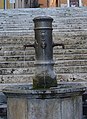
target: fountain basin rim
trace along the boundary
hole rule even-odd
[[[21,97],[19,96],[35,99],[35,98],[38,99],[36,98],[40,99],[38,98],[42,99],[44,98],[45,99],[52,98],[50,99],[57,98],[70,97],[70,96],[72,97],[74,95],[80,95],[86,91],[87,89],[87,87],[83,85],[80,83],[59,83],[57,87],[52,87],[48,89],[41,89],[35,90],[31,88],[33,87],[29,87],[29,85],[18,86],[6,87],[7,88],[3,89],[3,93],[7,95],[7,96],[14,97],[14,95],[17,97]]]

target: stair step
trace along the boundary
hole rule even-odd
[[[33,75],[35,71],[35,67],[29,67],[27,68],[4,68],[2,69],[1,67],[0,71],[0,75]],[[61,66],[57,67],[59,66],[54,67],[56,74],[61,73],[87,73],[87,65],[85,66]]]
[[[1,84],[5,84],[12,83],[12,84],[17,83],[32,83],[32,82],[34,75],[2,75],[4,76],[0,75],[0,82]],[[57,76],[57,80],[60,81],[79,81],[83,82],[84,80],[86,83],[87,79],[87,73],[74,73],[76,72],[72,73],[59,73],[58,71]]]

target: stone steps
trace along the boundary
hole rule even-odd
[[[9,18],[9,22],[8,19],[4,21],[4,19],[0,19],[0,28],[6,28],[4,27],[8,28],[12,27],[13,28],[17,28],[15,27],[22,28],[27,28],[32,27],[33,29],[34,24],[32,23],[34,23],[32,18],[27,18],[27,16],[25,16],[26,18],[26,22],[24,19],[24,15],[23,17],[19,17],[21,18],[21,22],[20,20],[17,19],[19,18],[14,19],[13,20]],[[53,24],[52,22],[53,26],[53,27],[58,24],[58,25],[62,24],[60,25],[65,25],[65,26],[69,25],[73,24],[71,25],[76,25],[76,23],[79,25],[81,25],[82,22],[83,25],[86,24],[87,17],[82,17],[84,16],[78,17],[63,17],[63,18],[58,16],[57,18],[56,14],[54,17],[53,15]],[[52,18],[52,15],[51,16]]]
[[[78,30],[76,31],[81,30],[87,30],[87,25],[86,24],[80,25],[80,24],[76,26],[74,23],[74,25],[70,24],[72,25],[66,25],[68,26],[64,25],[59,24],[61,25],[54,24],[53,26],[54,30],[59,29],[60,30],[65,29],[66,31],[71,30]],[[35,29],[31,27],[33,26],[30,27],[30,26],[26,28],[24,27],[22,28],[18,26],[18,27],[13,28],[15,27],[10,27],[9,29],[9,27],[1,29],[0,28],[0,32],[5,31],[5,32],[8,31],[12,31],[10,32],[15,31],[17,30],[18,31],[26,30],[29,31],[27,30],[31,30]]]
[[[13,62],[9,61],[4,61],[6,62],[0,62],[0,68],[27,68],[35,66],[34,65],[34,62],[33,64],[34,61],[25,61],[27,62],[23,61],[11,61]]]
[[[32,67],[28,68],[4,68],[2,69],[1,67],[0,71],[0,75],[25,75],[27,78],[27,75],[33,75],[35,70],[35,67]],[[65,73],[75,73],[73,72],[78,73],[87,73],[87,66],[62,66],[58,67],[58,65],[55,67],[54,67],[56,74],[58,74],[62,73],[60,74]]]
[[[29,49],[23,50],[16,50],[12,49],[11,51],[10,49],[4,50],[6,49],[0,50],[0,56],[1,56],[4,57],[2,56],[8,57],[6,56],[10,57],[11,55],[11,57],[18,56],[23,56],[34,55],[35,54],[35,50],[30,48]],[[78,55],[87,54],[87,49],[76,49],[78,48],[72,49],[64,49],[60,50],[62,49],[60,48],[55,47],[53,50],[54,55],[65,55],[63,54],[70,55],[77,54]]]
[[[15,61],[17,62],[13,61],[10,61],[0,62],[0,69],[1,69],[5,68],[3,69],[8,68],[30,68],[34,67],[34,61],[33,60],[31,61]],[[71,67],[76,66],[78,67],[79,66],[85,67],[87,64],[87,60],[80,60],[82,59],[78,60],[65,60],[63,59],[61,60],[57,59],[59,60],[54,60],[55,62],[55,67],[68,67],[73,66]]]
[[[22,75],[0,75],[0,83],[3,84],[7,84],[8,86],[8,83],[14,83],[12,84],[17,83],[32,83],[32,80],[34,75],[32,75],[28,74],[30,75],[24,75],[20,74]],[[60,81],[58,80],[65,81],[82,81],[80,82],[85,81],[86,83],[87,77],[87,73],[74,73],[76,72],[70,73],[63,73],[65,72],[61,73],[58,72],[57,75],[57,80]]]
[[[59,24],[67,26],[68,25],[76,25],[76,23],[79,25],[81,25],[82,22],[83,25],[86,24],[87,17],[67,17],[69,18],[66,17],[64,18],[53,16],[53,21],[52,25],[53,23],[53,28],[57,26],[55,25],[61,25]],[[8,22],[8,19],[5,23],[3,18],[2,21],[0,18],[0,29],[3,28],[11,28],[12,26],[13,29],[18,27],[19,28],[27,28],[32,27],[32,29],[34,25],[33,22],[34,24],[33,19],[31,20],[32,19],[27,19],[27,18],[26,16],[26,21],[20,20],[22,21],[18,21],[17,17],[15,20],[14,18],[15,23],[12,22],[12,18],[10,21],[10,17]],[[25,17],[20,18],[22,19]]]
[[[7,61],[25,61],[23,60],[28,61],[34,60],[33,61],[35,60],[35,56],[32,51],[30,54],[28,51],[28,54],[23,53],[23,54],[18,55],[14,54],[9,56],[8,54],[7,56],[5,51],[4,54],[0,56],[0,62]],[[79,59],[83,60],[81,59],[85,60],[87,57],[87,53],[83,53],[85,54],[81,53],[80,54],[78,53],[72,53],[74,54],[70,53],[65,53],[67,54],[64,53],[58,54],[57,49],[54,53],[54,59],[57,60],[57,59],[62,60],[62,59],[65,60],[81,60]],[[61,50],[62,50],[62,49],[61,48]],[[70,52],[70,49],[69,50]],[[19,51],[19,53],[20,53],[20,52]]]
[[[87,30],[86,27],[87,29],[86,25],[87,27],[86,23],[87,19],[87,12],[85,7],[85,11],[84,8],[75,8],[69,9],[71,8],[61,9],[58,8],[54,9],[50,8],[48,9],[30,9],[32,10],[28,9],[26,10],[22,9],[21,10],[17,10],[13,11],[15,10],[9,11],[10,10],[5,11],[1,11],[0,14],[1,12],[0,23],[0,30],[1,34],[3,31],[3,35],[6,35],[7,31],[9,32],[8,34],[9,36],[9,33],[13,35],[12,31],[17,33],[17,32],[19,33],[23,32],[22,33],[26,31],[26,32],[30,32],[30,29],[32,33],[33,28],[33,24],[32,20],[35,16],[40,15],[47,15],[51,14],[49,15],[54,18],[53,27],[55,29],[57,29],[57,31],[61,31],[63,29],[64,32],[64,29],[68,31],[68,30],[72,31],[70,30],[75,30],[79,31],[80,30],[85,30],[83,29]],[[35,12],[34,13],[34,14],[31,13]],[[76,25],[77,23],[78,25],[78,26]],[[61,30],[58,30],[59,29]]]
[[[78,29],[57,29],[53,30],[53,32],[54,36],[57,32],[58,35],[67,36],[72,36],[72,35],[76,36],[82,34],[83,35],[87,35],[87,31],[85,28],[84,30]],[[19,30],[21,31],[17,30],[15,31],[1,31],[0,33],[0,37],[5,36],[10,36],[8,37],[17,36],[27,36],[25,35],[30,36],[28,35],[32,36],[34,33],[34,31],[32,30]]]
[[[20,55],[16,56],[4,56],[2,57],[1,55],[0,60],[0,62],[7,61],[25,61],[23,60],[27,61],[31,61],[35,59],[33,55],[28,55],[26,56],[22,55],[18,56]]]
[[[69,37],[70,38],[66,37],[66,38],[59,36],[58,38],[58,34],[56,37],[56,34],[53,38],[53,41],[56,43],[61,43],[65,45],[65,49],[75,49],[73,48],[78,49],[86,49],[87,48],[87,44],[86,39],[87,41],[87,36],[83,36],[79,37],[81,36],[77,37],[73,36],[71,38]],[[26,42],[21,42],[23,41],[19,42],[21,41],[13,41],[13,43],[6,40],[6,41],[2,40],[0,40],[0,49],[3,51],[7,51],[11,50],[9,51],[20,50],[24,50],[24,45],[26,44],[30,44],[34,43],[34,39],[29,39],[27,38]],[[61,48],[63,47],[60,47],[57,49]],[[27,48],[25,49],[29,49],[31,48]],[[13,38],[12,40],[14,40]],[[7,43],[5,42],[7,41]]]
[[[79,31],[78,33],[75,31],[71,32],[67,31],[69,32],[62,32],[58,33],[60,32],[54,30],[53,33],[53,40],[54,42],[58,42],[62,43],[63,42],[65,44],[73,44],[71,43],[75,44],[76,42],[76,44],[80,42],[80,44],[85,43],[87,38],[87,33],[84,29],[84,31]],[[33,43],[34,41],[34,34],[29,33],[28,35],[24,36],[14,36],[16,37],[12,36],[14,37],[8,36],[9,37],[5,36],[7,37],[1,36],[0,39],[0,46],[5,45],[22,45],[23,46],[25,44]]]
[[[5,84],[6,82],[6,84],[11,83],[32,83],[32,79],[33,75],[28,74],[30,75],[24,75],[20,74],[22,75],[0,75],[0,82],[1,84]]]
[[[39,9],[27,9],[7,10],[6,11],[2,10],[0,12],[0,63],[0,82],[3,83],[13,83],[20,82],[24,83],[25,82],[32,82],[32,77],[34,73],[35,66],[34,65],[35,57],[35,53],[34,48],[29,48],[27,47],[24,51],[24,45],[27,44],[32,44],[34,41],[34,32],[33,28],[34,26],[33,21],[32,21],[34,17],[42,15],[48,15],[54,18],[53,25],[53,41],[56,43],[63,43],[65,47],[63,50],[61,46],[59,46],[54,48],[53,51],[54,55],[53,55],[55,63],[54,68],[57,75],[58,80],[66,80],[64,81],[71,80],[75,81],[77,80],[86,81],[87,79],[87,28],[87,9],[85,8],[49,8],[43,9],[37,8]]]
[[[56,19],[53,23],[53,29],[64,29],[62,28],[69,29],[86,29],[87,27],[86,21],[87,19],[85,18],[79,18],[81,19],[80,21],[78,17],[77,19],[70,18],[72,19],[68,19],[64,18],[64,20],[62,19],[59,20],[59,18],[57,22],[57,18],[56,17]],[[10,24],[6,23],[2,25],[1,23],[0,27],[0,31],[8,31],[15,30],[13,31],[17,30],[21,31],[22,30],[33,30],[34,26],[32,22],[30,23],[29,24],[27,20],[27,23],[23,23],[25,24],[19,22],[19,23],[13,25],[13,23],[8,23]],[[78,20],[79,22],[76,21]]]
[[[72,15],[70,16],[76,16],[74,17],[79,16],[82,14],[84,16],[85,15],[86,17],[87,13],[86,15],[87,11],[86,8],[83,7],[79,8],[71,8],[73,9],[69,8],[55,8],[57,9],[53,8],[51,8],[45,9],[47,8],[43,9],[39,8],[35,9],[31,8],[33,9],[20,9],[10,10],[12,11],[8,10],[7,11],[1,10],[1,11],[3,15],[3,17],[7,15],[7,13],[9,13],[9,17],[12,17],[10,18],[15,17],[17,17],[15,16],[19,14],[18,13],[23,16],[24,14],[24,16],[27,15],[33,16],[36,15],[41,15],[41,13],[44,14],[46,13],[50,15],[51,12],[51,16],[52,14],[53,16],[55,11],[55,14],[62,16],[62,17],[70,15],[68,16]],[[12,16],[13,13],[14,16]],[[33,13],[35,14],[32,14]]]
[[[71,67],[78,66],[76,67],[80,66],[84,66],[82,67],[87,66],[87,60],[83,60],[79,59],[81,60],[59,60],[55,62],[55,66],[58,67],[66,67],[73,66]]]
[[[1,62],[5,61],[3,62],[8,61],[34,61],[35,60],[35,56],[33,55],[25,55],[27,56],[23,55],[18,56],[20,55],[16,56],[2,56],[4,57],[0,56],[0,62]],[[87,54],[72,54],[74,55],[70,54],[64,54],[60,55],[56,54],[55,56],[54,54],[54,60],[86,60],[87,58]]]

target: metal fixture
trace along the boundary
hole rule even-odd
[[[48,88],[57,86],[57,81],[56,76],[53,69],[54,62],[53,59],[53,47],[58,46],[58,45],[63,47],[64,49],[64,45],[63,44],[53,43],[52,38],[52,23],[53,19],[50,17],[44,16],[40,16],[42,17],[37,17],[33,19],[34,23],[35,39],[35,43],[33,44],[28,45],[24,45],[25,49],[27,47],[34,47],[35,49],[35,59],[36,57],[35,64],[36,67],[35,74],[33,81],[33,88]]]

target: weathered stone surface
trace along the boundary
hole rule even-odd
[[[15,115],[17,115],[16,118],[17,119],[28,119],[26,114],[27,112],[27,100],[26,99],[22,99],[18,98],[20,99],[15,98],[13,100],[13,98],[9,100],[8,98],[8,103],[11,105],[7,107],[9,117],[8,115],[8,118],[13,119],[14,119]],[[11,114],[10,110],[12,110],[13,114]],[[13,104],[14,102],[14,106],[13,108]],[[20,115],[21,115],[21,116],[20,117]]]
[[[82,114],[81,112],[82,110],[81,107],[80,107],[81,110],[78,110],[80,105],[81,106],[82,106],[81,103],[82,105],[81,101],[82,102],[79,98],[82,98],[79,96],[76,100],[72,98],[71,99],[67,98],[65,100],[63,99],[49,99],[51,100],[47,99],[43,100],[39,99],[32,99],[27,102],[27,100],[25,99],[10,98],[8,101],[8,102],[10,106],[8,108],[9,112],[8,110],[8,115],[9,119],[34,119],[32,118],[37,119],[62,119],[60,118],[65,119],[82,119]],[[80,101],[77,106],[76,102],[79,101]],[[72,106],[74,105],[75,107]],[[12,110],[13,112],[10,111]],[[23,109],[20,109],[21,108]]]
[[[58,84],[58,87],[54,88],[38,90],[33,90],[29,85],[13,86],[6,88],[2,91],[6,94],[7,97],[7,99],[8,109],[7,107],[8,113],[7,114],[9,119],[82,119],[82,95],[85,90],[85,88],[84,84],[78,83],[62,83]]]
[[[30,75],[19,75],[15,74],[17,75],[1,75],[0,78],[0,83],[3,84],[8,83],[6,84],[11,83],[11,84],[14,83],[31,83],[32,81],[33,75],[28,74]]]

